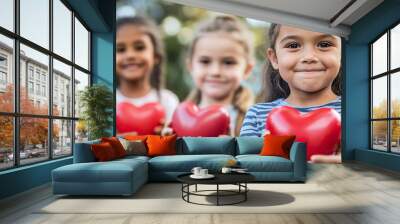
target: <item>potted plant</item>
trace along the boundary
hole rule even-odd
[[[81,119],[84,121],[80,121],[79,124],[83,124],[86,126],[88,134],[88,139],[91,140],[111,135],[108,131],[112,126],[113,108],[113,94],[107,86],[100,84],[95,84],[87,87],[79,94],[80,98],[79,105],[81,109]]]

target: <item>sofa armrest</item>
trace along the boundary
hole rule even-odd
[[[95,162],[96,160],[91,150],[91,144],[94,144],[92,143],[87,142],[83,143],[75,143],[74,148],[73,159],[73,163],[78,163]]]
[[[293,177],[295,181],[305,181],[306,179],[307,166],[306,153],[306,144],[301,142],[294,142],[291,148],[290,153],[290,159],[293,163]]]

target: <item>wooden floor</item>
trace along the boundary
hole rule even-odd
[[[367,204],[361,213],[351,214],[233,214],[113,214],[42,214],[32,213],[39,208],[55,200],[49,185],[43,186],[7,199],[0,202],[0,223],[9,224],[13,223],[42,224],[59,223],[110,224],[159,224],[192,224],[215,224],[226,223],[231,224],[244,223],[248,224],[259,223],[302,223],[306,224],[321,223],[359,223],[400,224],[400,174],[390,172],[356,163],[348,163],[341,165],[323,165],[317,164],[309,165],[308,182],[316,183],[335,193],[346,201],[361,201]]]

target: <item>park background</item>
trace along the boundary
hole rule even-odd
[[[159,0],[117,0],[117,18],[130,17],[137,15],[148,17],[152,19],[158,24],[163,37],[166,55],[165,72],[165,87],[173,92],[179,97],[180,101],[184,100],[194,86],[191,76],[188,72],[185,65],[185,59],[187,55],[187,50],[190,43],[196,30],[196,26],[202,21],[211,19],[216,16],[223,14],[199,8],[182,5]],[[256,65],[248,79],[242,82],[243,85],[250,88],[257,97],[261,89],[262,77],[262,69],[265,64],[266,34],[270,23],[265,22],[248,18],[238,17],[249,28],[252,33],[254,41]]]

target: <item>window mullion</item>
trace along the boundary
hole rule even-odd
[[[73,66],[71,67],[72,71],[71,76],[71,85],[72,97],[71,113],[71,117],[75,118],[75,19],[74,21],[75,16],[75,12],[73,10],[72,13],[71,17],[72,29],[72,34],[71,32],[72,38],[71,37],[72,44],[71,51],[72,59],[71,57]],[[72,127],[71,138],[71,145],[72,155],[74,154],[75,132],[76,121],[74,119],[71,123]]]
[[[14,42],[14,69],[13,67],[14,73],[14,113],[15,111],[14,120],[14,136],[13,134],[14,142],[14,166],[20,166],[20,155],[19,150],[20,140],[19,135],[20,137],[20,118],[17,116],[20,112],[20,107],[19,103],[20,99],[20,46],[19,39],[15,37]],[[19,12],[20,6],[20,0],[14,0],[14,30],[18,36],[20,32],[20,16]]]
[[[53,114],[53,91],[52,93],[53,87],[53,59],[52,55],[49,55],[49,62],[48,81],[49,85],[48,86],[49,109],[48,111],[50,118],[49,116],[48,123],[48,145],[49,159],[53,159],[53,120],[52,118]],[[49,0],[49,48],[50,52],[53,52],[53,0]]]
[[[372,122],[373,116],[373,78],[372,80],[373,72],[373,65],[372,61],[373,57],[373,45],[370,45],[370,49],[369,66],[370,71],[369,72],[370,78],[369,76],[370,84],[370,88],[369,95],[370,93],[369,102],[369,109],[370,111],[369,115],[370,119],[370,129],[369,127],[370,135],[370,149],[373,149],[373,143],[374,139],[373,132],[373,120]]]
[[[88,43],[89,41],[88,46],[88,69],[91,73],[92,71],[93,70],[91,66],[92,66],[91,57],[91,42],[92,42],[91,40],[92,36],[90,32],[88,32]],[[90,81],[89,85],[92,85],[92,80],[90,77]]]
[[[387,103],[388,117],[390,118],[392,117],[391,108],[391,73],[387,74],[387,100],[388,98]],[[387,33],[387,71],[391,70],[390,69],[390,29]],[[391,129],[392,129],[391,125],[392,121],[390,120],[388,120],[387,128],[388,136],[388,146],[387,151],[390,152],[391,152],[391,141],[392,143],[391,136]]]

